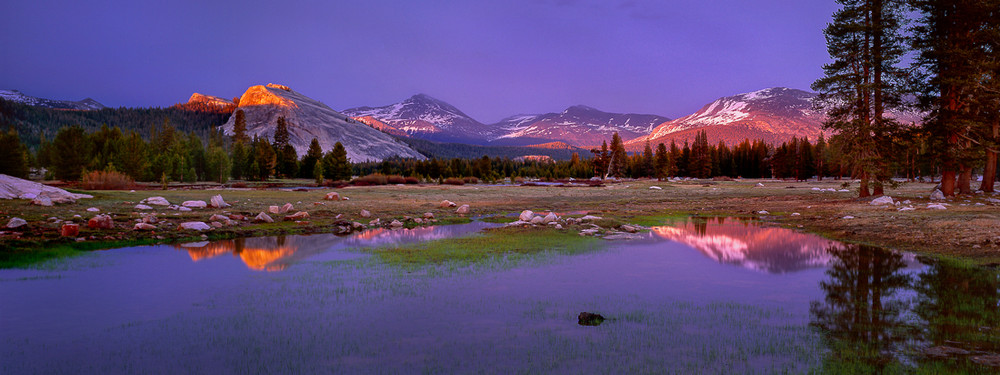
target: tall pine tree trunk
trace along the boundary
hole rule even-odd
[[[983,180],[979,190],[985,192],[994,192],[994,182],[996,178],[997,162],[997,152],[991,148],[987,148],[986,153],[986,161],[983,176]],[[994,118],[993,122],[991,126],[993,140],[996,140],[1000,134],[1000,118]]]

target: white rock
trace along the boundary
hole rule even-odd
[[[139,204],[134,207],[134,208],[140,210],[148,210],[152,209],[152,207],[147,205],[141,204]]]
[[[765,210],[760,210],[762,211],[758,211],[758,214],[763,215],[768,215],[769,213],[769,212]]]
[[[935,190],[935,191],[931,193],[930,198],[932,200],[944,200],[945,198],[943,192],[939,190]]]
[[[15,217],[14,217],[9,220],[9,221],[6,226],[6,228],[12,229],[27,225],[27,222],[23,219]]]
[[[817,187],[813,187],[812,189],[811,187],[811,190],[816,191],[822,191],[822,189]]]
[[[906,200],[902,202],[902,204],[906,204],[908,205],[913,203],[909,200]]]
[[[150,197],[143,200],[139,203],[150,205],[152,205],[169,206],[170,204],[165,198],[157,196],[153,197]]]
[[[504,226],[516,226],[531,225],[531,223],[527,221],[519,220],[507,224]]]
[[[280,212],[280,207],[278,206],[269,206],[269,207],[268,211],[273,214],[279,214]]]
[[[214,208],[223,208],[230,207],[231,205],[225,202],[222,196],[221,195],[217,195],[210,198],[210,205]]]
[[[260,212],[254,219],[255,222],[272,223],[274,222],[272,218],[264,212]]]
[[[899,211],[911,211],[916,209],[913,207],[908,206],[906,207],[902,207],[897,210]]]
[[[797,212],[794,212],[790,215],[793,216],[800,216],[801,214]]]
[[[534,216],[530,221],[531,224],[536,225],[543,224],[544,220],[543,217],[539,216]]]
[[[662,190],[662,188],[658,186],[650,186],[649,189],[652,190]]]
[[[179,225],[178,230],[196,230],[198,231],[209,230],[213,229],[209,225],[203,222],[184,222]]]
[[[53,206],[53,201],[48,196],[40,195],[42,196],[38,196],[31,201],[32,204],[42,206]]]
[[[894,203],[893,199],[889,196],[882,196],[872,200],[869,205],[893,205]]]
[[[519,216],[519,220],[522,221],[528,222],[529,221],[534,217],[534,213],[530,210],[525,210],[521,212]]]
[[[944,210],[948,209],[944,206],[945,205],[938,204],[928,204],[927,209]]]
[[[194,208],[200,208],[198,209],[206,208],[207,206],[206,202],[198,200],[193,200],[195,201],[184,201],[182,204],[183,207]]]
[[[360,212],[360,216],[366,218],[371,217],[371,213],[367,210],[363,209]]]
[[[553,214],[555,213],[549,212],[543,219],[543,223],[547,224],[549,223],[556,222],[558,219],[557,215]]]
[[[281,207],[279,211],[279,213],[286,213],[293,209],[293,205],[291,203],[287,203]]]
[[[757,187],[763,187],[765,186],[761,183],[757,183],[756,186]]]
[[[192,211],[192,209],[188,207],[186,207],[180,206],[182,207],[178,207],[177,210],[183,212],[188,212]]]
[[[394,228],[398,228],[403,226],[403,223],[397,220],[393,220],[390,224],[390,226]]]
[[[49,186],[39,183],[7,175],[0,174],[0,199],[33,199],[42,195],[49,197],[53,202],[72,201],[84,198],[92,198],[92,196],[84,194],[74,194],[62,189]]]
[[[582,221],[587,221],[598,220],[602,220],[602,217],[595,216],[591,215],[587,215],[579,219]]]
[[[152,230],[156,229],[156,226],[146,223],[138,223],[134,226],[134,230]]]
[[[456,207],[458,205],[457,204],[448,200],[443,200],[440,204],[439,206],[442,208]]]
[[[324,200],[332,200],[337,201],[341,200],[339,193],[335,192],[330,192],[325,195]]]
[[[470,212],[470,208],[468,204],[460,206],[457,210],[456,208],[456,213],[462,215],[467,214]]]
[[[836,191],[840,192],[850,192],[850,190],[846,189],[841,189]]]
[[[847,216],[843,216],[842,219],[854,219],[855,217],[848,215]]]
[[[560,224],[556,223],[554,226],[555,229],[559,229],[559,230],[563,229],[563,226]]]
[[[86,211],[91,212],[99,212],[100,210],[98,208],[94,207],[90,207],[89,209],[88,207]]]

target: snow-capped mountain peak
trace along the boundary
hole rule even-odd
[[[343,113],[356,118],[370,117],[396,129],[416,137],[439,141],[471,143],[484,143],[487,127],[469,116],[454,106],[448,103],[425,94],[417,94],[400,102],[380,107],[361,107],[344,110]]]
[[[87,98],[79,101],[57,100],[39,98],[27,95],[17,90],[0,90],[0,99],[24,104],[32,106],[61,109],[84,110],[96,110],[106,108],[105,106],[93,99]]]

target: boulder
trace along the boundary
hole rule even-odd
[[[274,221],[270,216],[263,212],[261,212],[254,218],[254,222],[262,223],[273,223]]]
[[[310,217],[309,213],[305,211],[299,211],[294,214],[283,217],[285,221],[299,221]]]
[[[86,209],[87,212],[98,212],[101,210],[95,207],[91,207]]]
[[[935,190],[935,191],[931,193],[930,198],[932,200],[944,200],[945,198],[944,193],[939,190]]]
[[[555,229],[559,230],[563,229],[563,226],[560,224],[556,223],[554,226]]]
[[[546,224],[552,223],[557,221],[558,220],[558,216],[550,211],[543,219],[543,223]]]
[[[530,220],[530,224],[537,225],[543,224],[544,219],[540,216],[535,216]]]
[[[882,196],[872,200],[869,205],[894,205],[894,203],[893,199],[889,196]]]
[[[658,186],[650,186],[649,189],[652,190],[662,190],[662,188]]]
[[[278,206],[269,206],[269,207],[268,211],[273,214],[279,214],[280,212],[280,207]]]
[[[210,206],[214,208],[223,208],[230,207],[231,205],[225,202],[222,196],[220,195],[216,195],[210,198]]]
[[[93,197],[85,194],[74,194],[62,189],[49,186],[39,183],[3,174],[0,174],[0,199],[34,199],[40,196],[45,196],[55,203],[68,203],[75,202],[76,199],[89,198]]]
[[[335,192],[330,192],[325,195],[324,199],[326,200],[330,200],[337,201],[341,200],[339,193]]]
[[[154,214],[146,214],[148,215],[143,215],[141,220],[143,223],[154,224],[158,222],[158,220]]]
[[[430,212],[426,212],[423,214],[423,218],[426,219],[434,219],[434,214]]]
[[[761,215],[769,215],[769,212],[765,210],[761,210],[761,211],[756,212]]]
[[[791,216],[800,216],[801,214],[797,212],[793,212],[792,214],[791,212]]]
[[[170,204],[165,198],[157,196],[153,197],[150,197],[143,200],[139,203],[150,205],[169,206]]]
[[[470,212],[470,208],[468,204],[460,206],[457,210],[456,208],[456,214],[464,215],[469,213]]]
[[[911,211],[916,209],[913,207],[908,206],[906,207],[902,207],[897,210],[899,211]]]
[[[509,227],[518,226],[531,225],[531,223],[527,221],[519,220],[506,224],[505,226]]]
[[[443,200],[440,204],[439,206],[442,208],[456,207],[458,205],[457,204],[448,200]]]
[[[519,218],[520,221],[530,222],[533,217],[534,217],[534,213],[530,210],[525,210],[520,213]]]
[[[279,213],[286,213],[293,209],[293,205],[291,203],[287,203],[280,207]]]
[[[580,231],[580,235],[588,236],[591,235],[595,235],[601,230],[597,228],[590,228],[588,229],[584,229]]]
[[[110,229],[114,228],[113,219],[108,215],[98,215],[88,220],[88,228],[93,229]]]
[[[938,204],[928,204],[927,209],[944,210],[948,209],[944,206],[945,205]]]
[[[211,226],[215,228],[221,228],[225,226],[226,225],[222,223],[217,221],[212,221],[208,224]]]
[[[227,217],[222,215],[216,214],[215,214],[211,216],[209,220],[215,222],[219,222],[224,223],[228,225],[230,224],[230,219]]]
[[[364,218],[368,218],[372,216],[371,215],[370,211],[363,209],[362,209],[360,213],[360,216]]]
[[[197,208],[202,209],[207,207],[207,206],[206,202],[198,200],[194,200],[196,201],[184,201],[182,204],[183,207],[193,208]]]
[[[177,211],[185,212],[189,212],[192,211],[192,208],[181,206],[176,208]]]
[[[64,237],[75,237],[79,235],[79,224],[63,224],[60,230],[60,235]]]
[[[27,225],[27,222],[23,219],[15,217],[12,217],[8,222],[6,226],[6,228],[11,229],[22,227]]]
[[[397,220],[393,220],[390,224],[390,226],[394,228],[398,228],[403,226],[403,223]]]
[[[211,230],[211,226],[203,222],[184,222],[179,224],[178,230],[194,230],[198,231]]]
[[[754,186],[759,187],[763,187],[765,186],[761,183],[758,183]]]
[[[142,204],[139,204],[134,207],[134,208],[138,210],[150,210],[153,208],[150,206]]]
[[[638,228],[634,226],[625,224],[627,225],[622,225],[618,228],[622,230],[622,231],[630,233],[634,233],[638,232]]]
[[[134,226],[133,230],[155,230],[156,226],[153,225],[148,223],[138,223]]]
[[[581,312],[578,316],[578,324],[584,326],[598,326],[606,320],[602,315],[593,313],[585,312]]]
[[[246,216],[238,214],[231,214],[227,217],[231,220],[238,221],[242,221],[247,219]]]
[[[35,205],[44,206],[53,206],[53,201],[47,196],[42,195],[44,196],[39,196],[32,200],[31,204]]]
[[[842,219],[854,219],[855,217],[848,215],[847,216],[843,216]]]
[[[380,224],[380,220],[381,219],[377,218],[368,222],[370,226],[375,226]]]

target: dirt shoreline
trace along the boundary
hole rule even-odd
[[[773,225],[797,229],[845,242],[863,243],[922,254],[962,259],[978,265],[1000,265],[1000,205],[993,194],[962,196],[944,201],[930,201],[929,196],[934,184],[909,182],[887,193],[896,201],[911,201],[897,206],[873,206],[868,199],[856,199],[856,193],[834,180],[795,182],[768,180],[712,181],[666,181],[644,180],[609,184],[603,187],[402,185],[355,187],[302,191],[228,189],[189,190],[87,191],[94,199],[82,199],[75,204],[48,207],[34,206],[23,200],[0,200],[0,225],[6,225],[12,216],[27,220],[27,228],[0,229],[0,255],[7,258],[62,246],[89,249],[125,246],[134,243],[167,243],[200,238],[226,238],[267,235],[341,232],[355,221],[367,225],[377,217],[383,226],[396,219],[410,226],[466,222],[470,216],[505,215],[527,209],[535,211],[572,212],[585,211],[619,223],[660,224],[668,217],[703,216],[753,216]],[[180,222],[197,221],[209,222],[211,215],[232,213],[252,217],[274,205],[279,206],[292,203],[291,214],[297,211],[309,212],[308,224],[281,220],[287,214],[271,215],[276,222],[259,224],[249,221],[203,232],[176,230]],[[223,209],[195,209],[185,213],[157,207],[152,210],[135,210],[141,199],[160,195],[175,204],[190,200],[207,201],[219,193],[234,206]],[[114,220],[114,229],[90,230],[85,221],[98,214],[110,214]],[[60,221],[73,219],[76,214],[81,233],[73,238],[59,237]],[[133,231],[137,219],[153,211],[160,220],[153,231]],[[468,215],[456,214],[456,207],[439,207],[442,200],[471,205]],[[412,220],[431,212],[437,223],[417,223]],[[330,201],[322,199],[331,190],[350,200]],[[929,203],[945,204],[945,209],[928,209]],[[362,217],[361,210],[370,211],[371,217]],[[100,212],[87,212],[92,206]],[[910,206],[913,210],[898,210]]]

